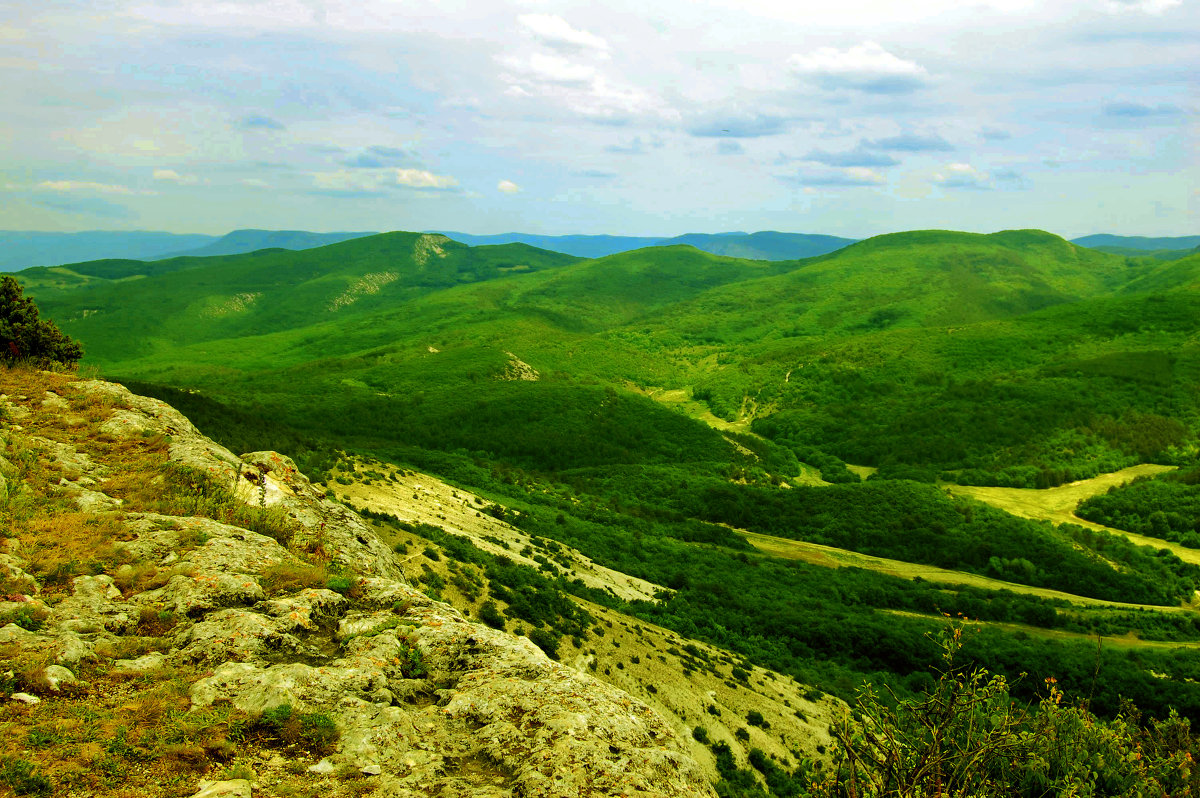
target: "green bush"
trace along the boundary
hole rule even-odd
[[[501,630],[505,628],[506,621],[504,616],[499,610],[494,601],[488,600],[482,605],[478,611],[478,617],[484,623],[493,628]]]

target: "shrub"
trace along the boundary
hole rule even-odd
[[[528,638],[540,648],[552,659],[557,660],[558,658],[557,650],[560,637],[547,629],[535,628],[529,631]]]
[[[504,630],[506,621],[504,616],[499,610],[494,601],[488,600],[478,609],[478,617],[482,622],[491,627],[500,630]]]
[[[859,724],[847,719],[834,733],[840,748],[835,753],[836,770],[824,783],[812,785],[814,796],[840,796],[913,798],[930,795],[1000,795],[1026,798],[1075,795],[1195,795],[1200,788],[1200,774],[1192,768],[1200,747],[1187,722],[1173,711],[1166,720],[1143,724],[1136,708],[1128,706],[1113,721],[1100,720],[1082,705],[1068,706],[1053,677],[1046,680],[1048,695],[1031,708],[1011,700],[1005,679],[980,668],[959,667],[954,660],[961,647],[962,626],[951,627],[942,640],[944,668],[928,695],[910,701],[882,700],[869,687],[858,699]]]

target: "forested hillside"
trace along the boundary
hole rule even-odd
[[[286,450],[319,480],[346,449],[438,475],[516,509],[515,524],[537,539],[571,545],[601,564],[666,587],[657,601],[625,601],[585,589],[561,573],[558,589],[636,615],[850,699],[860,682],[888,683],[902,695],[929,685],[938,647],[925,637],[948,613],[978,618],[983,626],[963,652],[998,673],[1030,675],[1012,690],[1030,699],[1048,677],[1110,716],[1127,697],[1160,718],[1171,708],[1200,719],[1194,646],[1200,635],[1193,599],[1200,575],[1195,563],[1123,536],[1127,531],[1192,544],[1186,479],[1161,489],[1176,504],[1155,516],[1144,487],[1132,486],[1124,504],[1080,511],[1104,527],[1034,521],[945,493],[946,483],[1044,489],[1145,462],[1194,468],[1200,427],[1200,309],[1195,256],[1167,263],[1096,252],[1036,230],[980,235],[926,231],[880,236],[816,258],[773,262],[722,257],[684,246],[648,248],[587,261],[518,244],[470,248],[438,236],[390,232],[311,250],[170,261],[86,264],[19,275],[47,313],[84,344],[90,366],[170,400],[232,448]],[[872,566],[837,568],[840,551]]]

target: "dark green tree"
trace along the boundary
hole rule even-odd
[[[21,285],[11,276],[4,276],[0,281],[0,357],[8,365],[24,360],[44,365],[55,363],[72,366],[82,357],[81,345],[62,332],[52,322],[39,319],[39,311],[32,299],[24,296]]]

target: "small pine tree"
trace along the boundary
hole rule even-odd
[[[82,357],[82,347],[51,322],[39,319],[39,311],[33,300],[24,296],[21,285],[11,276],[4,276],[0,281],[0,359],[10,366],[19,361],[29,361],[41,365],[58,364],[72,366]]]

